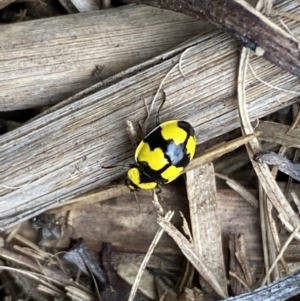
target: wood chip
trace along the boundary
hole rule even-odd
[[[265,121],[260,121],[258,127],[255,129],[262,132],[261,133],[259,139],[266,141],[275,143],[288,147],[300,148],[300,144],[299,140],[300,134],[300,129],[298,128],[288,131],[289,127],[289,126],[286,125],[273,122]]]
[[[204,258],[210,270],[214,275],[225,293],[227,294],[227,280],[223,254],[221,231],[218,215],[216,190],[213,164],[207,164],[186,173],[187,194],[188,194],[191,221],[194,246],[198,253]],[[200,284],[206,299],[217,298],[216,294],[209,284],[201,277]]]
[[[263,164],[264,163],[270,165],[276,165],[280,171],[299,181],[300,181],[300,165],[299,163],[295,163],[289,160],[285,157],[279,154],[272,152],[262,152],[255,154],[254,159],[256,161]]]
[[[218,26],[233,36],[239,43],[278,66],[291,73],[298,76],[300,75],[300,63],[298,58],[300,53],[298,45],[298,40],[260,12],[245,0],[216,0],[211,3],[198,1],[198,2],[187,3],[181,0],[173,0],[171,4],[168,0],[125,0],[129,3],[139,3],[180,12],[193,17],[206,20]],[[283,3],[278,1],[279,6]],[[282,5],[279,10],[283,10]],[[276,8],[276,2],[273,7]]]

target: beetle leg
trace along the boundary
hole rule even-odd
[[[161,194],[162,191],[160,186],[158,184],[157,188],[157,192],[156,190],[157,195]]]
[[[137,144],[138,144],[144,139],[145,135],[143,128],[143,127],[140,121],[137,122],[140,132],[137,138]]]
[[[118,165],[113,165],[105,166],[101,165],[100,167],[103,169],[110,169],[120,167],[121,167],[126,169],[134,166],[136,165],[130,164],[126,163],[128,164]]]
[[[159,201],[163,201],[163,197],[161,196],[162,190],[160,183],[157,183],[157,185],[156,189],[157,189],[156,193]]]

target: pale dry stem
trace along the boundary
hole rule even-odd
[[[290,220],[293,225],[295,226],[299,223],[299,219],[293,210],[275,181],[267,165],[265,164],[258,164],[252,160],[254,154],[260,152],[261,150],[260,144],[256,138],[250,141],[246,148],[251,161],[255,171],[265,191],[278,212],[282,214],[286,220]],[[249,134],[253,133],[253,129],[249,118],[246,106],[245,83],[246,69],[248,62],[249,51],[245,47],[242,51],[239,70],[238,89],[239,112],[241,121],[242,130],[243,134]]]
[[[7,238],[6,237],[6,242],[8,242],[9,243],[15,236],[18,232],[21,225],[21,223],[19,223],[19,224],[15,226],[7,231],[5,231],[9,233],[9,234]]]
[[[272,246],[273,247],[269,248],[272,253],[272,260],[275,260],[276,256],[276,253],[273,246],[275,246],[277,253],[280,252],[281,248],[281,244],[279,234],[277,229],[275,220],[274,219],[272,214],[273,210],[273,206],[269,199],[266,196],[266,209],[268,220],[268,226],[270,230],[272,237],[273,241]],[[280,260],[283,267],[287,275],[289,273],[289,269],[287,264],[283,257]],[[275,272],[274,274],[278,276],[273,279],[275,280],[280,277],[279,276],[279,269],[275,268],[274,270]]]
[[[133,301],[137,291],[139,283],[141,279],[143,273],[152,254],[164,231],[162,228],[159,228],[149,247],[147,252],[141,264],[137,274],[134,282],[132,286],[128,300],[129,301]],[[174,214],[175,213],[170,211],[166,213],[165,220],[170,221],[171,220]]]
[[[298,212],[300,213],[300,201],[298,197],[295,192],[296,191],[292,191],[291,194],[293,200],[297,207]]]
[[[251,288],[247,285],[246,281],[242,278],[242,276],[237,273],[234,272],[230,270],[229,273],[229,275],[233,277],[237,280],[249,291],[251,291]]]
[[[282,247],[282,248],[276,259],[273,263],[269,270],[267,272],[265,277],[262,281],[261,286],[263,286],[266,282],[267,279],[278,262],[283,255],[283,254],[292,240],[296,235],[297,233],[300,229],[300,223],[294,230],[291,234],[288,239]]]
[[[250,191],[242,185],[237,182],[238,181],[233,180],[228,177],[218,173],[215,173],[215,176],[224,180],[225,180],[227,185],[235,191],[241,196],[253,207],[257,209],[258,209],[258,201]]]
[[[66,295],[72,299],[70,300],[77,301],[91,301],[95,300],[95,296],[90,293],[85,292],[80,290],[79,289],[72,286],[66,286],[65,289],[67,292],[67,294]],[[100,298],[99,300],[101,300]]]
[[[293,210],[280,189],[268,168],[265,164],[258,164],[252,160],[254,154],[260,152],[261,148],[259,143],[257,139],[253,139],[246,147],[250,159],[261,184],[268,197],[268,198],[275,207],[281,217],[285,219],[290,221],[295,228],[299,223],[299,219]],[[246,101],[245,80],[246,76],[247,66],[249,67],[255,77],[252,67],[248,64],[249,56],[249,50],[243,48],[240,60],[239,72],[238,77],[238,93],[239,111],[241,122],[241,126],[243,134],[249,134],[253,133],[253,129],[249,118],[246,105]],[[298,95],[298,92],[290,91],[290,93],[294,93]],[[261,6],[261,1],[259,1],[258,6]],[[275,87],[271,85],[272,89]],[[281,88],[279,90],[283,91]],[[265,84],[270,85],[264,82]]]
[[[38,246],[34,243],[28,239],[24,237],[19,234],[15,234],[14,237],[14,239],[18,240],[20,242],[30,248],[36,251],[43,259],[48,258],[48,253],[47,253],[44,251]]]
[[[244,235],[239,235],[239,236],[236,241],[236,248],[237,252],[235,252],[235,255],[243,271],[248,287],[252,287],[254,283],[254,276],[251,270],[246,254],[246,249],[245,244]]]
[[[269,269],[269,257],[267,239],[267,229],[266,231],[267,224],[266,215],[267,217],[265,208],[266,209],[264,205],[264,196],[263,198],[264,192],[262,186],[259,182],[258,184],[259,202],[260,222],[261,228],[262,242],[263,254],[265,271],[268,271]],[[267,278],[268,283],[270,283],[270,277]]]
[[[247,143],[260,135],[260,132],[256,132],[249,135],[242,136],[227,142],[222,142],[204,151],[200,156],[193,159],[187,167],[184,172],[194,169],[198,167],[207,163],[209,163],[223,155],[234,150],[243,145]]]
[[[193,240],[192,234],[186,219],[183,214],[182,212],[179,212],[183,222],[183,224],[182,228],[184,232],[189,239],[190,243],[192,244],[194,243]]]
[[[215,290],[217,294],[223,298],[227,298],[227,294],[226,294],[217,280],[214,275],[206,265],[205,260],[197,251],[195,247],[168,221],[165,218],[158,216],[157,221],[164,231],[168,233],[174,240],[181,250],[185,257],[189,260],[199,273],[211,287]]]
[[[298,95],[300,95],[300,92],[284,89],[273,85],[265,81],[258,77],[256,73],[254,72],[253,68],[252,68],[250,63],[248,63],[248,66],[254,77],[263,84],[273,89],[274,89],[284,92],[293,94]],[[284,105],[285,104],[281,103],[278,99],[278,101],[280,105]]]
[[[299,14],[295,14],[293,13],[287,12],[276,10],[272,10],[272,15],[277,16],[282,16],[288,18],[292,20],[299,21],[300,23],[300,16]]]

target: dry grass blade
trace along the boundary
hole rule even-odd
[[[275,261],[277,252],[276,251],[276,247],[274,237],[272,231],[271,222],[272,224],[272,216],[270,219],[270,213],[272,209],[272,204],[267,197],[266,193],[264,191],[263,194],[263,202],[264,208],[265,206],[264,212],[266,215],[266,226],[267,244],[268,248],[269,264],[271,264]],[[279,273],[279,267],[275,266],[271,275],[272,276],[269,280],[274,281],[280,278]]]
[[[268,221],[268,235],[270,236],[268,240],[273,242],[269,246],[270,257],[271,259],[270,264],[274,262],[278,253],[280,252],[281,248],[281,243],[279,235],[273,215],[273,206],[269,199],[265,197],[265,203]],[[289,273],[289,269],[288,266],[283,257],[281,257],[280,261],[287,275]],[[274,276],[275,274],[274,280],[280,278],[279,268],[274,268]]]
[[[265,15],[269,16],[271,14],[273,5],[273,0],[263,0],[263,8],[262,10]]]
[[[243,259],[239,261],[237,256],[235,255],[242,252],[241,245],[239,242],[239,239],[242,234],[236,233],[230,233],[229,236],[228,246],[229,252],[229,275],[233,277],[229,277],[230,284],[231,288],[231,291],[233,295],[240,295],[246,292],[251,290],[251,286],[247,282],[245,278],[245,274],[242,269],[241,263]]]
[[[232,271],[229,271],[229,275],[233,277],[237,280],[249,291],[251,291],[251,289],[247,284],[245,280],[238,274]]]
[[[236,243],[235,236],[238,234],[234,233],[229,233],[228,246],[229,254],[228,258],[229,264],[228,270],[239,274],[241,273],[241,268],[239,264],[235,255],[236,245],[235,247]],[[241,291],[241,283],[234,277],[230,277],[230,273],[229,275],[229,282],[231,289],[233,295],[239,295],[243,293],[243,291]]]
[[[180,212],[180,216],[181,216],[183,221],[183,225],[182,228],[185,234],[189,239],[190,243],[194,244],[192,243],[195,243],[193,241],[193,237],[190,230],[188,223],[182,212]]]
[[[159,300],[160,301],[164,301],[167,294],[167,290],[161,297]]]
[[[55,208],[50,210],[49,209],[49,213],[54,213],[52,214],[78,209],[84,206],[91,205],[95,203],[102,202],[122,195],[129,194],[130,192],[128,188],[123,184],[118,184],[120,185],[112,185],[106,186],[102,188],[94,190],[88,193],[82,194],[81,196],[71,199],[72,200],[65,202],[62,206],[61,204]]]
[[[36,281],[37,281],[45,285],[46,286],[48,286],[54,290],[56,289],[56,287],[48,281],[52,281],[53,280],[49,277],[42,275],[38,273],[33,272],[26,270],[14,268],[6,266],[0,266],[0,270],[3,270],[21,274],[27,277],[29,277]]]
[[[276,130],[273,130],[272,136],[277,138],[275,139],[276,143],[283,145],[279,150],[279,154],[284,155],[287,150],[287,147],[294,147],[298,148],[300,147],[298,143],[299,141],[298,136],[299,138],[299,133],[297,133],[297,129],[296,128],[300,121],[300,112],[298,112],[297,116],[296,116],[294,121],[290,127],[285,127],[282,125],[276,124]],[[275,164],[272,169],[272,174],[275,179],[278,171],[278,168]],[[284,129],[282,133],[280,133],[279,127],[284,127]],[[289,183],[291,182],[291,178],[289,178]],[[298,150],[296,150],[297,154]]]
[[[47,267],[43,267],[34,261],[26,257],[7,250],[3,248],[0,248],[0,257],[6,260],[10,260],[16,263],[35,271],[34,275],[37,275],[37,279],[45,285],[53,285],[41,279],[46,279],[51,282],[58,285],[65,285],[76,286],[76,284],[70,280],[69,281],[69,277],[59,271],[55,271]],[[82,289],[81,285],[79,289]],[[38,274],[38,273],[42,273],[43,274]],[[1,267],[2,269],[5,267]]]
[[[44,259],[49,257],[49,254],[44,251],[39,247],[28,239],[18,234],[16,234],[15,233],[14,238],[26,246],[34,250]]]
[[[264,205],[264,192],[262,187],[260,183],[258,183],[259,204],[260,221],[262,240],[262,245],[263,253],[264,265],[265,271],[269,271],[269,255],[268,251],[267,234],[267,229],[266,231],[267,225],[267,218],[266,209]],[[270,278],[268,278],[267,280],[269,284],[270,282]]]
[[[254,154],[261,150],[258,140],[254,138],[247,146],[248,154],[261,184],[262,185],[267,196],[267,210],[262,211],[260,215],[269,213],[269,223],[263,222],[269,236],[269,242],[273,241],[279,249],[280,243],[274,223],[272,223],[273,219],[270,213],[273,205],[284,219],[288,218],[295,227],[299,222],[299,218],[298,218],[276,183],[272,174],[267,167],[268,166],[262,165],[258,166],[252,159]],[[245,81],[247,66],[248,65],[249,51],[243,48],[240,61],[238,83],[238,92],[239,110],[243,134],[249,134],[253,132],[253,128],[252,128],[246,107],[245,86]],[[275,255],[273,247],[269,248],[271,259],[274,259]],[[275,278],[278,277],[278,272],[275,273]],[[284,260],[282,259],[283,264],[286,267]],[[273,237],[271,237],[271,232],[272,230]],[[261,208],[264,206],[261,202]],[[264,255],[266,250],[264,246]],[[267,243],[264,240],[264,245]],[[268,279],[268,274],[265,279]],[[275,264],[273,268],[275,268]]]
[[[86,268],[87,268],[92,279],[95,287],[96,292],[96,296],[101,300],[101,297],[100,292],[98,286],[98,284],[96,280],[93,272],[90,266],[86,263],[85,264]],[[85,292],[83,292],[79,290],[76,288],[74,288],[73,291],[77,292],[75,293],[79,292],[79,294],[83,294],[89,298],[90,296]],[[83,299],[84,301],[84,298]]]
[[[258,201],[251,192],[250,192],[243,186],[236,181],[229,178],[229,177],[222,175],[218,173],[215,173],[216,176],[226,181],[226,184],[230,187],[240,195],[253,207],[258,209]]]
[[[243,136],[240,137],[227,142],[223,142],[218,144],[213,147],[210,148],[205,151],[198,157],[193,160],[186,169],[185,172],[186,172],[200,166],[211,162],[217,158],[225,154],[234,150],[243,145],[244,145],[256,137],[260,136],[260,132],[251,133],[251,134]]]
[[[293,232],[294,228],[293,225],[280,214],[278,216],[280,220],[285,227],[289,232]],[[299,242],[299,239],[297,235],[295,237]]]
[[[268,121],[260,121],[260,122],[256,129],[257,130],[261,131],[261,135],[260,135],[259,139],[265,141],[282,145],[285,147],[291,147],[300,148],[300,143],[299,138],[300,134],[300,130],[299,128],[293,129],[289,126],[282,124],[277,123]],[[280,151],[281,155],[285,152]]]
[[[262,281],[261,285],[263,286],[266,282],[268,278],[272,271],[275,267],[278,262],[283,255],[284,252],[292,240],[296,235],[297,233],[300,229],[300,223],[291,234],[290,236],[286,242],[283,246],[275,261],[273,263],[269,270],[268,270],[266,275],[264,279]]]
[[[252,160],[254,154],[260,152],[261,148],[257,138],[254,138],[247,146],[247,151],[255,171],[267,195],[279,214],[281,214],[285,219],[290,221],[295,228],[299,223],[299,219],[286,199],[284,195],[274,179],[268,167],[264,164],[258,164]],[[248,135],[254,132],[249,118],[246,106],[245,84],[246,72],[249,54],[249,51],[243,48],[241,56],[239,69],[238,88],[238,92],[239,112],[241,121],[241,125],[243,134]],[[299,235],[296,236],[300,237]]]
[[[299,133],[294,133],[295,139],[292,133],[294,131],[300,120],[300,113],[299,111],[293,123],[289,128],[284,130],[282,133],[278,135],[278,128],[281,125],[276,124],[277,130],[273,131],[272,136],[277,138],[276,142],[283,145],[279,150],[279,154],[283,155],[287,150],[287,146],[292,146],[296,145],[295,147],[300,147],[297,146],[298,141]],[[269,218],[270,226],[277,251],[279,253],[281,249],[281,243],[279,238],[278,233],[272,214],[272,209],[273,207],[268,197],[267,199],[268,217]],[[280,260],[287,274],[289,273],[289,268],[282,255]],[[271,172],[275,180],[279,167],[280,166],[274,165]],[[290,186],[291,180],[290,176],[285,190],[285,194],[286,196]],[[285,226],[292,231],[293,227],[287,222],[285,222],[285,218],[282,218],[283,223],[289,226]],[[275,255],[273,247],[270,251],[273,255],[273,263],[276,263]],[[274,265],[274,274],[278,276],[278,268]],[[299,150],[297,148],[295,155],[296,156]],[[288,137],[291,135],[293,137]],[[282,138],[281,140],[278,138]],[[268,271],[268,269],[265,270]]]
[[[193,245],[175,228],[172,224],[162,217],[158,216],[157,221],[164,231],[168,233],[174,240],[179,247],[186,258],[190,261],[200,274],[211,286],[217,293],[220,296],[225,299],[227,296],[217,280],[205,263],[205,259],[200,256]]]
[[[66,286],[65,289],[67,292],[67,296],[71,298],[71,300],[85,301],[91,301],[95,300],[95,296],[86,292],[79,290],[79,289],[72,286]]]
[[[164,231],[161,227],[157,232],[150,246],[149,247],[147,252],[141,264],[135,280],[132,286],[128,300],[129,301],[133,301],[137,291],[139,283],[141,279],[142,274],[146,267],[147,263],[153,252],[155,247],[160,239]],[[166,213],[165,220],[169,222],[172,218],[174,214],[175,213],[170,211]]]
[[[291,194],[293,200],[297,207],[299,214],[300,212],[300,201],[298,197],[294,191],[292,191]]]
[[[250,264],[249,263],[247,259],[246,252],[245,244],[244,235],[239,235],[237,239],[237,243],[236,244],[237,248],[237,252],[235,254],[240,264],[244,274],[246,280],[247,286],[251,288],[253,286],[254,282],[254,276],[251,270]]]
[[[192,287],[192,286],[194,282],[195,273],[195,269],[193,265],[187,260],[186,259],[184,270],[182,271],[182,275],[180,280],[178,284],[178,292],[183,292],[186,287]]]
[[[6,242],[10,242],[15,236],[19,230],[19,229],[21,225],[21,223],[17,225],[5,232],[9,233],[9,234],[6,239]]]
[[[140,1],[132,0],[128,0],[125,2],[146,4],[183,13],[190,16],[204,19],[218,26],[230,34],[246,47],[253,50],[258,54],[278,66],[298,76],[300,75],[298,61],[298,44],[296,39],[274,23],[251,5],[246,0],[220,1],[215,0],[211,3],[199,1],[188,3],[184,1],[174,1],[170,4],[167,0],[144,0]],[[240,13],[232,13],[236,11]],[[245,23],[249,26],[244,26]],[[276,43],[274,40],[276,36]]]
[[[251,66],[250,62],[248,65],[254,77],[259,81],[265,85],[273,89],[278,89],[276,90],[282,91],[288,93],[294,94],[296,95],[300,95],[300,92],[289,90],[283,89],[279,87],[273,85],[264,81],[258,77]],[[281,105],[283,105],[279,100],[278,100]]]
[[[48,294],[52,296],[50,297],[54,297],[58,295],[63,295],[63,291],[62,290],[58,290],[57,287],[55,290],[43,285],[39,284],[37,289],[40,291]]]
[[[27,256],[30,257],[34,258],[35,260],[43,262],[44,261],[46,257],[42,255],[41,254],[41,253],[33,249],[24,247],[21,247],[17,245],[14,245],[13,248],[15,250],[19,253]]]
[[[300,15],[298,14],[287,12],[276,10],[272,10],[272,15],[277,16],[282,16],[293,20],[298,21],[300,22]]]

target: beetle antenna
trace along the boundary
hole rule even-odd
[[[126,164],[122,164],[124,165],[115,165],[105,166],[101,166],[102,169],[111,169],[119,167],[126,168],[130,167],[130,165]]]
[[[158,126],[160,123],[160,119],[159,117],[160,111],[162,108],[166,100],[166,95],[164,91],[163,92],[163,97],[161,105],[160,105],[156,115],[156,125]]]

